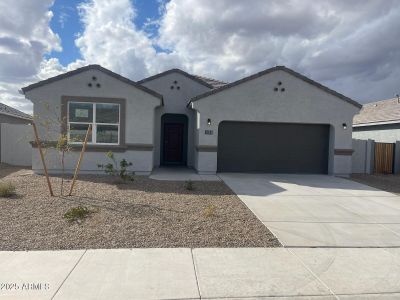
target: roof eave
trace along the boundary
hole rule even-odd
[[[358,127],[375,126],[391,124],[395,124],[400,123],[400,120],[390,120],[388,121],[381,121],[375,122],[361,123],[353,124],[353,127]]]
[[[8,113],[0,111],[0,115],[4,115],[12,117],[19,119],[21,119],[29,121],[33,121],[33,118],[31,117],[26,117],[20,116],[13,114]]]

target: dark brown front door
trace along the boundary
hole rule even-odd
[[[178,123],[165,123],[164,126],[164,163],[171,164],[179,164],[183,163],[183,140],[184,124]]]

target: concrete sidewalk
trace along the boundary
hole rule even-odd
[[[133,249],[9,252],[0,252],[0,298],[13,299],[196,299],[202,298],[213,299],[255,299],[271,297],[277,299],[400,299],[400,248],[319,248],[295,249],[275,248],[271,249],[259,248],[212,249],[202,248],[200,249]]]

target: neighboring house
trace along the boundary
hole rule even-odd
[[[6,147],[5,146],[4,143],[6,143],[5,137],[2,138],[2,128],[3,124],[30,124],[32,120],[31,116],[11,107],[2,103],[0,103],[0,162],[2,162],[3,161],[2,156],[2,148]],[[3,141],[3,146],[2,144]]]
[[[149,174],[153,168],[161,165],[194,167],[201,174],[213,174],[217,172],[261,172],[347,174],[351,173],[352,135],[351,126],[353,117],[362,108],[360,104],[286,67],[277,66],[229,84],[216,80],[192,75],[176,68],[136,82],[131,81],[98,65],[90,65],[22,88],[25,96],[34,103],[34,115],[42,120],[60,118],[63,124],[52,123],[51,130],[38,124],[42,142],[49,144],[54,143],[61,132],[67,134],[75,151],[67,158],[66,169],[72,171],[78,158],[82,140],[89,124],[93,124],[93,132],[81,169],[85,172],[99,171],[97,165],[106,161],[105,151],[114,151],[118,159],[125,158],[133,163],[134,170],[139,174]],[[49,168],[51,172],[60,172],[60,165],[55,150],[48,149]],[[42,168],[36,148],[33,153],[33,170],[41,173]]]
[[[400,99],[396,97],[396,98],[374,102],[372,103],[364,104],[359,114],[355,115],[353,122],[353,138],[365,140],[370,139],[376,142],[392,143],[396,143],[396,141],[400,141]]]

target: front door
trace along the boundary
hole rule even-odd
[[[184,132],[184,124],[180,123],[164,123],[164,143],[163,147],[164,151],[164,164],[183,164],[183,146],[184,140],[183,142]]]

